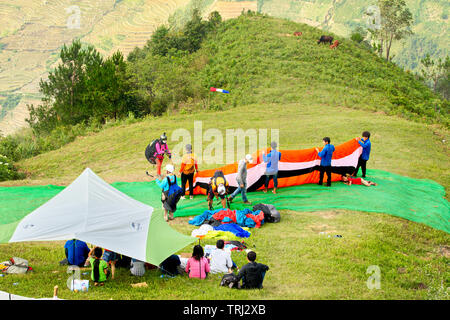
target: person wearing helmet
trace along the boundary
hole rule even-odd
[[[166,133],[163,133],[160,138],[157,142],[155,148],[156,146],[156,151],[154,155],[156,159],[157,169],[157,175],[161,176],[161,168],[163,161],[164,157],[164,153],[168,155],[169,159],[171,159],[171,153],[167,145],[167,138]]]
[[[253,159],[251,155],[247,154],[244,159],[240,160],[238,166],[238,171],[236,177],[236,181],[238,185],[238,187],[229,198],[229,203],[231,203],[236,196],[240,193],[242,194],[242,197],[244,204],[252,204],[248,201],[246,193],[247,185],[247,164],[249,164],[253,163]]]
[[[214,175],[211,179],[209,183],[207,194],[207,198],[209,209],[213,210],[212,204],[215,196],[216,199],[220,198],[221,200],[222,206],[225,210],[226,206],[226,197],[228,190],[229,185],[222,171],[221,170],[217,170]]]
[[[164,214],[164,218],[166,222],[174,219],[173,215],[176,210],[176,205],[179,200],[181,196],[181,188],[177,184],[176,174],[174,174],[175,170],[173,164],[167,164],[165,168],[167,175],[164,179],[156,178],[155,180],[158,186],[162,189],[161,200],[163,204]],[[175,187],[175,191],[170,190]]]

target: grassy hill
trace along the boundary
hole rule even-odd
[[[76,38],[96,46],[102,54],[108,55],[119,48],[126,56],[135,46],[143,46],[157,26],[167,22],[171,14],[171,24],[178,25],[188,20],[190,10],[194,7],[199,7],[205,15],[214,10],[218,10],[224,18],[232,18],[238,16],[242,10],[252,10],[318,27],[328,32],[347,37],[354,28],[359,25],[365,26],[362,12],[375,3],[367,0],[350,1],[342,0],[260,0],[256,1],[180,0],[163,1],[157,0],[108,0],[93,4],[92,1],[80,1],[76,3],[80,11],[80,28],[71,29],[67,27],[68,20],[75,12],[66,11],[74,4],[67,0],[47,1],[16,1],[0,0],[0,15],[3,25],[0,35],[0,96],[22,96],[19,104],[12,110],[0,101],[0,130],[4,135],[9,134],[26,125],[25,119],[28,114],[26,104],[39,103],[38,86],[39,80],[46,77],[49,70],[55,67],[58,60],[57,54],[62,45]],[[407,69],[416,70],[420,60],[428,52],[434,57],[445,56],[449,51],[449,2],[439,0],[408,0],[407,4],[413,13],[415,22],[414,27],[415,34],[401,43],[394,44],[393,52],[396,56],[394,61]]]
[[[428,89],[397,67],[384,61],[345,39],[337,50],[315,43],[321,31],[303,24],[260,16],[244,16],[225,22],[215,37],[208,38],[199,51],[189,58],[191,68],[175,63],[173,67],[189,74],[207,91],[209,86],[230,89],[231,95],[212,94],[208,108],[204,109],[197,100],[160,118],[148,118],[129,124],[120,122],[100,132],[88,134],[59,149],[18,163],[20,169],[29,173],[28,180],[0,183],[4,186],[35,184],[68,184],[88,166],[107,182],[122,181],[146,181],[145,170],[153,170],[143,156],[146,145],[164,131],[168,134],[170,147],[174,148],[180,141],[174,141],[172,135],[176,129],[185,128],[193,135],[194,121],[202,121],[203,130],[218,129],[225,137],[226,129],[280,129],[280,149],[299,149],[320,146],[323,136],[330,136],[332,143],[336,145],[360,135],[363,130],[370,130],[373,147],[368,165],[369,169],[381,169],[416,178],[434,179],[448,189],[450,183],[448,137],[448,129],[440,124],[426,124],[420,120],[441,116],[426,105],[434,97]],[[262,291],[234,291],[218,287],[219,278],[215,276],[200,282],[181,277],[161,280],[157,271],[148,271],[143,279],[131,279],[127,270],[119,270],[118,279],[101,288],[95,288],[86,295],[75,296],[65,288],[65,268],[56,264],[63,256],[61,243],[44,243],[0,245],[0,251],[6,258],[18,252],[30,261],[36,273],[30,277],[5,277],[0,284],[0,289],[17,294],[39,297],[47,296],[56,283],[61,287],[60,297],[70,299],[349,299],[448,299],[449,234],[426,226],[383,214],[334,210],[318,212],[298,212],[283,209],[281,224],[265,224],[261,229],[254,231],[249,241],[258,254],[258,260],[270,266]],[[381,290],[369,290],[366,285],[369,265],[379,265],[382,272]],[[188,218],[178,218],[169,224],[186,235],[195,228],[188,224]],[[233,253],[232,258],[240,266],[245,263],[245,253]],[[130,283],[146,281],[150,287],[144,289],[130,289]],[[403,98],[405,107],[395,103],[394,95]],[[217,167],[220,163],[199,165],[201,169]],[[291,36],[294,31],[304,31],[301,39]],[[408,101],[414,106],[421,105],[424,109],[407,109]],[[145,66],[147,57],[136,62],[136,67]],[[192,251],[189,246],[181,252]],[[344,238],[333,238],[340,233]],[[203,148],[210,144],[204,140]]]

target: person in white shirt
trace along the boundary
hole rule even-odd
[[[224,240],[218,240],[216,244],[217,249],[212,251],[210,258],[210,273],[232,273],[233,261],[232,261],[230,252],[224,250]]]

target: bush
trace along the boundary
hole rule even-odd
[[[25,174],[21,173],[20,174],[14,166],[13,167],[12,161],[5,156],[0,154],[0,181],[14,180],[23,179],[25,178]]]

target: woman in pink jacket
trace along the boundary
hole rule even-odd
[[[169,159],[171,159],[171,153],[167,145],[167,137],[165,133],[164,133],[156,144],[156,151],[154,155],[156,159],[157,167],[157,175],[161,176],[161,168],[163,161],[164,157],[164,153],[168,155]]]
[[[185,271],[189,274],[189,278],[196,278],[205,279],[210,271],[210,267],[208,259],[204,257],[204,253],[203,249],[201,245],[196,245],[193,249],[193,253],[191,258],[187,262]]]

